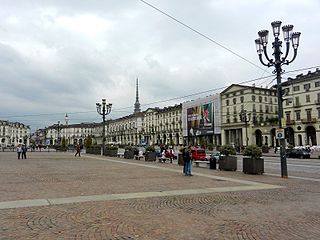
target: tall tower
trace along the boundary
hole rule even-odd
[[[65,115],[65,123],[68,127],[68,123],[69,119],[67,113]]]
[[[137,113],[141,111],[140,106],[139,99],[138,84],[138,77],[136,80],[136,101],[134,105],[134,113]]]

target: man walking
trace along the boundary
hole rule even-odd
[[[26,156],[27,148],[25,144],[23,144],[21,148],[22,150],[22,159],[26,159]]]
[[[75,156],[79,155],[80,158],[80,153],[81,149],[79,144],[77,144],[76,148],[76,152]]]

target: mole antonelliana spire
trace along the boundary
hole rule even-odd
[[[134,113],[137,113],[141,111],[140,106],[139,99],[138,84],[138,77],[136,80],[136,101],[134,105]]]

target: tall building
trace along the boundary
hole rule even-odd
[[[28,146],[29,145],[30,135],[30,127],[22,123],[16,122],[11,122],[3,120],[0,120],[0,137],[1,147],[7,147],[16,146],[23,143],[27,145]]]
[[[285,93],[283,97],[284,101],[284,117],[286,121],[286,135],[287,143],[294,146],[311,145],[319,145],[320,141],[320,124],[319,126],[320,118],[320,70],[318,67],[314,73],[310,71],[306,74],[300,74],[293,78],[289,78],[286,82],[282,83],[283,89]]]
[[[134,105],[134,113],[138,113],[141,112],[139,100],[138,84],[138,77],[136,80],[136,101]]]

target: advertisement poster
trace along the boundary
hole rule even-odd
[[[213,107],[212,103],[206,103],[208,104],[204,104],[190,108],[187,109],[187,120],[188,134],[189,136],[193,136],[204,135],[213,134]]]

